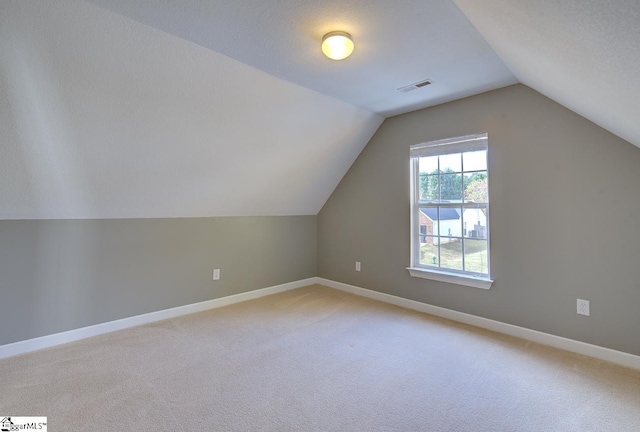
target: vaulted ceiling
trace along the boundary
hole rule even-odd
[[[471,22],[480,32],[517,78],[521,82],[637,146],[640,147],[640,79],[640,0],[541,0],[531,1],[509,0],[454,0]]]
[[[316,214],[384,118],[519,82],[524,83],[640,147],[640,97],[640,85],[634,75],[640,68],[640,2],[628,0],[598,1],[426,0],[302,0],[293,2],[282,0],[63,0],[52,2],[29,0],[0,1],[0,219],[50,218],[169,217],[244,215]],[[322,34],[337,29],[351,32],[357,45],[353,55],[342,62],[327,60],[318,49]],[[398,88],[429,77],[435,84],[403,94]]]
[[[288,81],[336,98],[386,117],[516,83],[515,78],[479,33],[451,0],[405,0],[401,2],[389,0],[271,0],[267,1],[243,0],[88,0],[93,3],[223,54]],[[320,42],[323,35],[334,30],[347,31],[353,35],[356,44],[355,53],[347,60],[339,62],[327,60],[320,51]],[[426,79],[431,78],[435,84],[418,92],[402,93],[396,89]]]

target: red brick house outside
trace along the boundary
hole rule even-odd
[[[433,244],[433,228],[434,228],[433,221],[426,215],[421,211],[419,211],[420,221],[419,225],[420,233],[420,244]]]

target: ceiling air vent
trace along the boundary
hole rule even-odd
[[[429,85],[433,83],[433,81],[429,79],[425,79],[425,80],[399,88],[397,90],[404,93],[412,91]]]

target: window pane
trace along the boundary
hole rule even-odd
[[[420,182],[419,186],[420,192],[420,201],[439,201],[439,177],[436,175],[420,175]]]
[[[447,202],[445,201],[454,202],[462,202],[462,174],[440,174],[441,190],[441,200]]]
[[[461,222],[462,208],[451,208],[441,207],[439,211],[439,218],[437,222],[437,230],[434,226],[434,233],[441,236],[454,237],[462,237],[462,224]]]
[[[424,265],[435,266],[439,266],[438,253],[437,238],[426,236],[425,239],[425,243],[420,245],[420,264]]]
[[[430,157],[421,157],[419,160],[419,174],[437,174],[438,166],[438,156],[434,156]]]
[[[464,198],[465,202],[485,203],[488,202],[488,179],[486,171],[482,172],[477,172],[470,174],[464,174]]]
[[[462,172],[461,157],[461,153],[455,153],[453,154],[444,155],[440,156],[440,172],[445,173]]]
[[[487,137],[485,133],[471,136],[455,138],[426,143],[424,152],[420,149],[422,156],[414,160],[416,153],[412,147],[412,168],[415,197],[412,206],[412,215],[418,219],[413,221],[412,264],[427,268],[466,273],[472,275],[488,275],[489,245],[488,217],[489,213],[488,176],[488,150],[485,142],[479,142]]]
[[[463,269],[462,260],[462,245],[460,239],[454,239],[440,238],[440,267],[444,269],[450,269],[461,270]]]
[[[419,212],[419,230],[420,234],[430,236],[438,235],[437,228],[438,230],[438,211],[437,207],[420,207]]]
[[[471,272],[486,274],[488,274],[487,245],[487,240],[465,240],[464,242],[465,260],[465,270]]]
[[[487,239],[487,228],[486,207],[482,206],[478,206],[476,207],[465,207],[463,211],[463,235],[468,238]]]
[[[463,153],[463,163],[465,171],[476,171],[480,170],[487,171],[487,150],[480,150],[482,151],[468,152]]]

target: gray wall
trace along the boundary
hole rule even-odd
[[[640,149],[617,137],[523,85],[517,85],[454,102],[387,119],[363,151],[318,215],[318,274],[322,277],[626,352],[640,355]],[[493,286],[489,291],[410,277],[406,269],[410,261],[409,145],[422,142],[484,131],[489,133],[490,196],[491,204],[491,255]],[[591,300],[591,317],[576,315],[576,298]],[[355,260],[362,261],[362,272],[354,272]]]
[[[285,216],[281,217],[244,217],[160,219],[78,220],[30,220],[0,221],[0,345],[90,325],[289,282],[315,276],[317,259],[316,216]],[[221,268],[221,280],[213,282],[211,275],[214,268]]]

